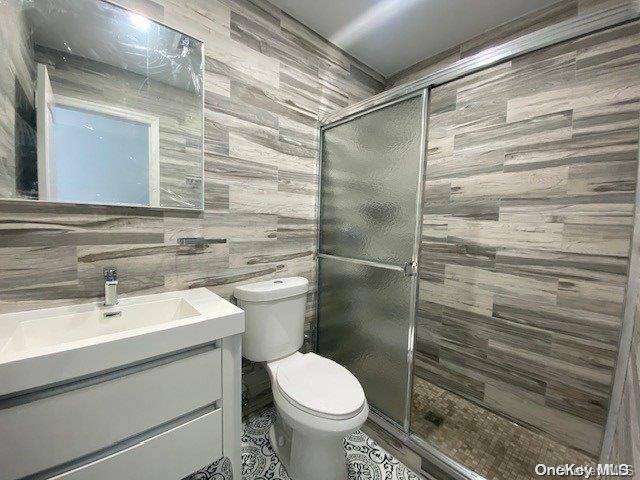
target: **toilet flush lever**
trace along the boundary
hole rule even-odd
[[[405,276],[416,276],[418,272],[417,266],[417,262],[412,260],[413,261],[406,261],[403,268]]]

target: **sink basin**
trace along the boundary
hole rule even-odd
[[[244,331],[244,313],[236,306],[204,288],[190,290],[124,298],[116,306],[105,307],[100,303],[94,303],[0,315],[0,396],[14,395],[35,388],[110,370],[125,365],[204,344]]]
[[[104,335],[129,331],[184,319],[196,316],[201,313],[183,298],[174,298],[106,308],[102,308],[98,306],[88,311],[47,317],[45,321],[41,318],[26,320],[18,324],[14,332],[0,351],[0,359],[4,357],[8,358],[33,349],[94,338],[98,338]]]

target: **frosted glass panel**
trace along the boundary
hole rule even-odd
[[[401,265],[412,257],[413,252],[421,138],[422,97],[414,97],[324,131],[323,140],[323,164],[321,206],[321,235],[320,252],[328,254],[397,265]]]
[[[408,338],[411,315],[411,297],[412,279],[398,271],[327,258],[320,258],[319,285],[320,331],[318,336],[320,353],[347,367],[360,381],[365,391],[369,404],[399,424],[403,423],[408,376],[407,355]]]
[[[113,204],[150,205],[150,178],[159,178],[157,173],[150,175],[150,161],[149,126],[144,124],[108,115],[71,108],[55,106],[54,111],[53,137],[54,159],[52,173],[54,187],[53,196],[57,201],[87,203]],[[156,192],[160,185],[154,185]]]

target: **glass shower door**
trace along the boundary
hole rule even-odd
[[[420,199],[425,131],[424,123],[427,92],[405,99],[322,130],[322,150],[320,211],[318,344],[319,352],[347,367],[361,381],[370,405],[378,412],[404,428],[408,428],[411,356],[413,347],[413,330],[417,289],[417,263],[420,229]]]

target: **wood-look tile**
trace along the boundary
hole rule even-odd
[[[547,384],[546,393],[546,405],[571,414],[595,423],[606,423],[607,397],[607,393],[602,393],[600,397],[592,391],[587,393],[579,389],[574,388],[565,384],[551,381]]]
[[[640,51],[637,47],[639,25],[626,25],[535,52],[433,89],[428,144],[420,258],[420,304],[430,306],[418,315],[416,372],[419,377],[539,431],[572,448],[597,456],[609,399],[626,286],[638,164]]]
[[[164,290],[165,276],[173,267],[176,246],[154,245],[112,245],[78,246],[78,268],[79,288],[83,296],[103,297],[104,293],[104,278],[96,273],[107,267],[117,267],[119,279],[118,288],[120,294],[129,294]]]
[[[550,355],[555,358],[580,365],[609,371],[614,367],[617,351],[617,344],[604,340],[587,338],[575,332],[561,333],[554,333],[550,351]]]
[[[580,309],[573,309],[560,307],[553,305],[527,302],[513,298],[497,296],[494,300],[493,314],[497,317],[538,327],[553,332],[564,334],[577,334],[580,338],[597,340],[612,345],[616,345],[620,321],[618,317]]]
[[[453,142],[449,143],[445,143],[440,144],[441,150],[437,150],[438,146],[432,148],[430,144],[429,157],[429,164],[426,170],[426,176],[427,180],[443,178],[449,179],[473,176],[478,174],[500,172],[502,171],[505,163],[505,153],[504,149],[493,150],[478,152],[455,154],[451,151],[447,155],[445,151],[448,148],[453,149]]]
[[[275,244],[270,241],[242,242],[232,243],[229,248],[229,265],[232,267],[239,267],[255,265],[264,265],[279,264],[289,260],[306,258],[308,261],[312,261],[314,243],[313,239],[301,240],[294,238],[282,239]]]
[[[317,130],[314,126],[310,126],[289,120],[288,118],[279,116],[279,132],[278,139],[281,150],[296,156],[308,158],[314,158],[316,151],[318,140],[318,134]]]
[[[301,218],[282,216],[278,216],[277,221],[277,237],[280,239],[285,239],[292,238],[316,241],[317,229],[315,218]]]
[[[236,285],[282,276],[301,275],[309,278],[315,291],[315,199],[317,160],[317,124],[318,112],[362,100],[384,89],[384,78],[358,62],[269,3],[261,0],[198,0],[183,2],[176,0],[125,0],[128,7],[205,41],[204,182],[205,212],[186,212],[72,205],[0,203],[0,312],[6,312],[95,300],[103,296],[102,267],[108,264],[119,268],[121,295],[206,287],[230,300]],[[174,192],[182,188],[175,173],[193,175],[186,163],[180,164],[180,159],[197,153],[190,127],[172,116],[164,130],[168,134],[165,151],[173,169],[162,177]],[[251,402],[263,402],[271,396],[268,377],[262,368],[247,367],[244,380]],[[117,91],[121,98],[126,89],[114,89],[99,81],[84,86],[75,75],[72,87],[74,94],[92,96]],[[210,243],[203,246],[177,246],[180,237],[203,237],[207,239],[227,239],[227,244]],[[315,296],[313,292],[308,297],[307,329],[315,332]],[[158,106],[163,113],[175,114],[175,98]],[[165,98],[167,93],[160,85],[148,91]],[[2,169],[10,163],[0,157],[0,186]]]
[[[231,5],[233,11],[238,13],[244,17],[259,24],[264,27],[274,31],[278,35],[282,20],[286,14],[274,5],[266,1],[244,0],[225,0],[227,4]]]
[[[475,150],[503,148],[512,148],[517,146],[569,139],[572,134],[572,121],[571,110],[554,113],[530,119],[509,123],[501,123],[494,126],[483,127],[472,131],[456,135],[454,143],[456,148],[462,151],[466,149]]]
[[[503,385],[486,384],[485,396],[486,402],[498,411],[508,413],[512,416],[544,432],[563,443],[569,443],[578,449],[588,453],[598,451],[600,435],[600,426],[596,423],[583,419],[565,415],[560,411],[551,407],[539,404],[531,400],[526,393],[522,393],[514,388],[509,390]]]
[[[441,385],[445,388],[449,389],[465,396],[477,399],[482,399],[484,395],[484,383],[477,379],[448,370],[446,366],[441,365],[436,362],[418,352],[414,361],[414,375],[437,385]]]
[[[563,241],[563,225],[555,223],[508,223],[496,221],[471,220],[455,217],[443,219],[447,225],[447,237],[470,244],[487,247],[494,247],[498,245],[504,248],[534,248],[545,250],[557,251],[561,248]]]
[[[223,125],[214,119],[205,114],[204,123],[204,154],[210,154],[229,155],[229,128]]]
[[[421,301],[419,304],[416,321],[416,350],[425,357],[437,362],[439,358],[439,347],[438,337],[441,326],[442,306],[434,303]]]
[[[529,350],[539,353],[546,354],[550,352],[553,337],[552,333],[539,327],[505,320],[505,319],[492,316],[484,316],[461,310],[449,308],[444,308],[442,317],[443,337],[449,326],[468,330],[477,338],[483,339],[486,348],[488,340],[493,340],[515,347],[525,346]]]
[[[496,249],[473,245],[458,241],[452,241],[450,242],[423,242],[420,253],[421,262],[420,263],[421,273],[420,278],[427,280],[444,282],[445,272],[446,265],[458,265],[474,267],[479,267],[487,269],[493,269],[496,257]]]
[[[624,298],[625,286],[613,284],[606,281],[598,282],[573,278],[564,278],[560,277],[559,282],[557,304],[562,307],[566,307],[579,309],[613,315],[621,315]]]
[[[238,100],[233,97],[229,98],[211,92],[205,99],[205,117],[213,121],[233,127],[261,130],[266,129],[277,130],[278,124],[277,117],[269,111],[254,106]]]
[[[509,99],[507,105],[507,122],[515,122],[572,109],[573,82],[575,75],[576,52],[572,51],[563,55],[559,55],[536,62],[513,61],[513,80],[508,95]]]
[[[633,213],[634,203],[632,194],[602,194],[598,193],[586,196],[574,196],[563,198],[536,200],[500,200],[499,221],[521,223],[549,223],[582,224],[591,225],[595,229],[599,225],[624,225],[631,226],[633,219]]]
[[[314,173],[307,173],[283,170],[278,172],[278,190],[282,192],[287,192],[304,194],[313,196],[317,195],[317,175]]]
[[[445,279],[445,282],[428,282],[424,280],[420,282],[419,291],[420,297],[429,299],[433,302],[445,306],[469,311],[475,313],[486,315],[490,315],[492,310],[493,298],[491,292],[484,290],[478,290],[468,283]]]
[[[287,95],[283,93],[281,88],[276,90],[272,87],[265,89],[251,85],[247,85],[232,78],[231,83],[231,95],[247,105],[253,106],[257,109],[264,111],[268,111],[270,116],[274,117],[273,121],[277,123],[278,115],[283,116],[297,122],[306,124],[313,125],[316,114],[314,110],[309,107],[302,104],[303,102],[294,103],[292,99],[292,95]]]
[[[259,82],[267,84],[274,87],[278,87],[279,75],[279,61],[260,53],[238,41],[217,34],[206,46],[207,51],[207,55],[211,56],[228,65],[232,68],[245,73]]]
[[[0,292],[25,288],[37,288],[41,286],[61,284],[77,284],[78,275],[76,246],[72,245],[62,246],[12,247],[0,248]]]
[[[205,180],[221,184],[229,185],[248,186],[258,186],[262,188],[277,190],[278,170],[276,166],[268,165],[261,163],[254,162],[236,157],[217,155],[206,155],[204,168],[205,172]]]
[[[278,137],[252,135],[241,132],[233,131],[230,135],[230,154],[237,158],[246,159],[258,163],[269,165],[275,167],[279,170],[285,170],[296,171],[309,174],[315,174],[315,160],[307,157],[301,157],[292,152],[289,146],[279,141]]]
[[[8,209],[0,212],[0,247],[27,246],[54,246],[120,243],[125,244],[163,242],[162,217],[156,217],[143,213],[142,215],[121,213],[110,214],[78,213],[74,214],[36,213],[27,214],[14,212]]]
[[[205,92],[211,92],[223,96],[230,97],[230,69],[223,63],[219,62],[207,55],[205,50],[204,67],[204,88]]]
[[[457,348],[440,347],[439,352],[439,360],[448,371],[454,371],[458,374],[477,381],[481,381],[484,385],[491,383],[503,383],[519,389],[523,393],[534,399],[539,403],[543,403],[546,389],[546,383],[540,377],[525,370],[516,368],[510,365],[510,368],[504,368],[505,364],[499,359],[486,355],[471,355],[460,344]]]
[[[568,167],[554,167],[554,168],[515,172],[498,172],[455,179],[451,180],[452,201],[458,198],[473,199],[479,197],[488,198],[495,197],[508,199],[541,198],[551,198],[565,195],[567,191],[568,176],[570,172]]]
[[[635,192],[635,187],[637,171],[637,161],[625,161],[623,162],[604,162],[600,163],[571,165],[569,168],[567,190],[570,195],[610,194],[631,193]]]
[[[209,244],[184,247],[180,247],[177,252],[173,257],[174,264],[170,266],[169,271],[172,272],[171,278],[171,282],[175,282],[179,285],[185,285],[189,288],[196,284],[204,282],[214,272],[229,268],[229,253],[230,247],[229,243],[221,244]]]
[[[438,88],[430,91],[429,105],[430,111],[429,113],[431,118],[438,115],[448,112],[456,112],[457,88],[456,84],[446,84]]]
[[[203,220],[203,230],[205,238],[221,238],[236,242],[262,240],[269,239],[273,241],[277,240],[277,234],[278,218],[276,215],[260,214],[246,214],[237,212],[229,213],[221,213],[207,212]]]
[[[207,210],[213,212],[225,212],[230,210],[230,187],[226,184],[207,180],[205,175],[205,182],[206,180],[204,195],[204,205]]]
[[[281,65],[280,92],[288,105],[295,106],[313,116],[317,116],[318,108],[318,103],[317,99],[320,94],[320,83],[318,79],[318,68],[301,68],[296,65],[289,65],[285,63]]]
[[[285,216],[305,218],[313,218],[315,210],[315,197],[311,195],[278,191],[274,193],[273,190],[250,187],[243,188],[231,185],[229,188],[229,193],[230,211],[235,212],[273,214],[277,214]]]
[[[630,227],[622,225],[597,225],[565,224],[563,232],[562,251],[568,252],[585,254],[608,255],[620,257],[627,257],[629,253],[629,244],[631,236]]]

